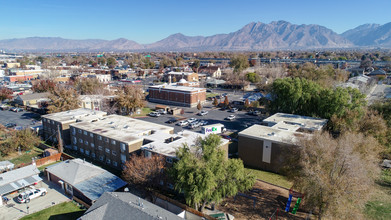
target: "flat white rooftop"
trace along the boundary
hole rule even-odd
[[[168,85],[157,85],[153,86],[148,87],[154,89],[169,90],[175,90],[180,91],[195,92],[206,91],[206,89],[205,88],[191,87],[186,86]]]
[[[328,120],[326,119],[314,118],[312,117],[296,115],[284,113],[277,113],[263,120],[263,122],[268,124],[269,127],[278,127],[283,129],[292,130],[296,131],[299,128],[312,131],[318,131],[322,129],[326,124]]]
[[[151,135],[144,138],[151,141],[153,141],[142,146],[142,150],[143,149],[150,151],[167,156],[171,157],[175,157],[178,149],[182,147],[186,144],[190,149],[195,148],[198,138],[205,138],[204,134],[194,132],[186,130],[181,131],[176,134],[172,134],[156,133]],[[229,141],[225,139],[221,139],[221,145],[227,144]]]
[[[239,136],[247,136],[247,137],[259,139],[264,140],[269,140],[275,142],[290,144],[295,144],[298,139],[298,138],[303,137],[309,136],[309,134],[297,132],[286,130],[282,130],[277,128],[260,125],[256,124],[240,132],[239,131]]]
[[[168,134],[174,130],[174,128],[167,126],[128,117],[117,115],[109,115],[109,116],[102,118],[99,120],[91,122],[81,122],[73,124],[70,126],[80,129],[122,142],[130,144],[141,141],[145,138],[149,137],[152,133],[159,133]]]
[[[80,108],[78,109],[54,113],[42,116],[42,118],[44,118],[56,121],[62,123],[69,123],[76,122],[76,120],[85,121],[90,121],[104,117],[107,113],[102,111],[98,111],[84,108]]]

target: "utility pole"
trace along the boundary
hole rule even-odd
[[[63,143],[61,134],[60,127],[58,124],[57,126],[58,142],[58,147],[59,153],[63,153]]]

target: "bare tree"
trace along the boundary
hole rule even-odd
[[[165,161],[163,156],[159,155],[153,155],[150,157],[144,157],[144,155],[139,156],[134,153],[126,163],[125,162],[125,167],[122,173],[123,178],[129,183],[141,186],[148,187],[155,187],[159,185],[159,181],[163,179],[164,172],[161,171],[165,166]]]
[[[115,99],[118,104],[118,106],[121,110],[121,112],[125,112],[127,114],[131,113],[129,112],[133,112],[138,108],[142,108],[145,104],[145,98],[142,90],[140,86],[130,85],[126,85],[119,89],[116,94],[117,95]]]
[[[56,87],[51,93],[49,96],[50,102],[48,109],[50,113],[52,113],[70,110],[79,108],[79,96],[77,92],[72,88],[62,87]]]
[[[305,195],[303,202],[308,209],[318,213],[318,218],[326,217],[332,219],[356,219],[360,218],[361,210],[369,197],[374,186],[374,181],[377,177],[379,173],[378,158],[380,147],[375,138],[358,133],[346,133],[335,139],[327,133],[317,133],[310,139],[301,139],[298,144],[297,151],[289,154],[291,158],[286,162],[289,163],[287,175],[294,183],[294,188]]]

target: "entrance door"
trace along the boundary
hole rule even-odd
[[[66,183],[66,191],[69,195],[73,196],[73,189],[71,185]]]
[[[264,140],[263,143],[263,151],[262,160],[263,162],[270,163],[271,159],[271,151],[272,145],[271,141],[268,141]]]

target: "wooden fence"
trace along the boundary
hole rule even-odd
[[[46,157],[39,159],[38,158],[35,162],[37,167],[52,163],[62,160],[74,159],[75,158],[67,154],[62,153],[59,153]]]

